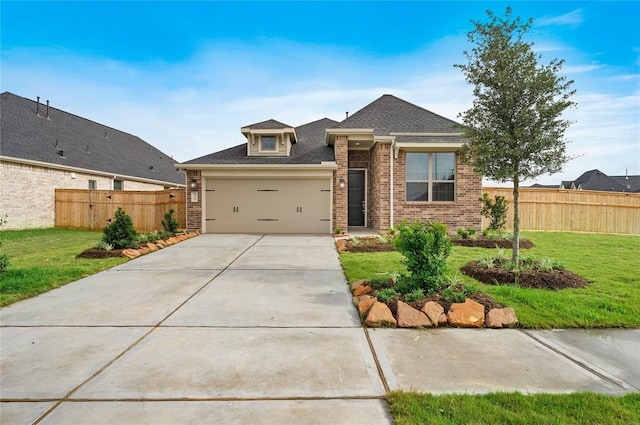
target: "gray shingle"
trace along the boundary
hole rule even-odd
[[[40,115],[36,114],[36,102],[7,92],[0,94],[1,106],[1,138],[0,154],[4,156],[42,162],[55,165],[73,167],[104,172],[116,175],[137,177],[156,181],[170,185],[186,183],[184,174],[177,170],[173,159],[140,138],[55,108],[49,107],[49,117],[46,117],[46,105],[40,104]]]
[[[274,129],[293,128],[292,126],[283,123],[273,119],[268,120],[264,121],[241,127],[243,128],[256,129]]]
[[[620,192],[625,192],[625,187],[613,179],[597,169],[593,169],[584,173],[574,181],[575,187],[584,190],[609,191]]]

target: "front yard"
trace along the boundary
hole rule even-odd
[[[493,297],[498,303],[515,309],[522,327],[531,328],[595,328],[614,327],[635,328],[640,327],[640,275],[637,268],[637,260],[640,256],[640,238],[636,236],[542,232],[523,234],[522,236],[535,242],[535,248],[521,251],[521,255],[540,258],[550,258],[565,265],[567,269],[573,271],[587,280],[590,285],[580,289],[564,289],[555,291],[522,288],[512,285],[490,285],[481,283],[460,273],[459,269],[468,262],[491,254],[491,249],[454,246],[448,262],[449,274],[457,274],[464,282]],[[402,256],[396,252],[377,253],[343,253],[340,257],[347,279],[350,283],[360,279],[366,279],[404,270],[401,260]]]

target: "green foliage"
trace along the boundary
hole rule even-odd
[[[378,299],[379,301],[384,303],[388,303],[399,298],[400,294],[397,292],[395,288],[391,287],[392,288],[387,288],[374,292],[374,294]]]
[[[164,215],[164,218],[161,223],[165,232],[172,234],[170,235],[175,235],[179,226],[179,221],[175,218],[173,209],[169,209]]]
[[[133,227],[131,218],[119,207],[115,213],[114,218],[110,224],[104,228],[103,233],[104,233],[103,240],[115,248],[120,249],[134,247],[136,243],[136,233]]]
[[[413,301],[418,301],[425,297],[425,293],[422,289],[418,288],[406,294],[405,295],[405,300],[410,302]]]
[[[441,298],[445,301],[451,303],[460,303],[465,302],[466,296],[463,292],[457,291],[453,286],[448,286],[443,290],[441,294]]]
[[[402,223],[398,227],[397,236],[394,241],[395,248],[403,254],[406,267],[414,284],[428,293],[436,290],[441,285],[446,268],[446,260],[451,251],[451,242],[447,235],[447,229],[444,224],[437,222],[429,222],[421,223],[417,221],[411,224]]]
[[[493,201],[487,193],[483,193],[483,196],[479,199],[483,205],[481,213],[484,217],[490,219],[490,223],[488,227],[489,231],[502,232],[506,223],[506,217],[508,206],[508,202],[504,196],[496,195]]]
[[[342,227],[338,226],[334,229],[334,235],[338,235],[342,234],[343,230]]]
[[[0,273],[4,272],[7,269],[9,265],[9,257],[4,253],[0,253]],[[0,220],[0,227],[1,227],[7,223],[7,221],[5,217],[1,217]],[[1,247],[3,243],[2,235],[0,232],[0,247]]]
[[[114,249],[113,245],[110,244],[105,241],[105,240],[102,239],[96,244],[95,249],[110,251]]]
[[[476,230],[473,228],[463,228],[461,227],[457,229],[457,234],[459,238],[464,239],[475,239],[476,235]]]

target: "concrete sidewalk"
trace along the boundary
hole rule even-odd
[[[203,235],[0,310],[0,420],[1,424],[54,423],[184,423],[205,422],[244,424],[392,424],[383,398],[388,390],[480,393],[492,391],[549,392],[594,391],[617,395],[640,388],[639,369],[640,331],[568,331],[524,332],[516,330],[438,330],[362,329],[356,315],[331,236]]]

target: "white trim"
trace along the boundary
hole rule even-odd
[[[396,142],[395,145],[396,148],[407,149],[411,149],[432,150],[436,149],[453,150],[458,150],[468,143],[464,142],[434,142],[436,143],[426,142],[423,143],[419,142]]]
[[[375,130],[372,128],[340,128],[338,129],[326,129],[326,134],[334,134],[338,135],[351,134],[372,134]]]
[[[446,136],[453,137],[459,137],[463,135],[463,133],[411,133],[393,132],[388,133],[392,136],[435,136],[442,137],[440,136],[448,137]]]
[[[77,167],[67,166],[26,159],[3,156],[0,156],[0,160],[3,161],[41,167],[73,172],[80,172],[86,174],[101,176],[105,177],[114,178],[114,174],[113,172],[107,172],[81,168]],[[124,180],[127,180],[173,187],[186,187],[186,184],[179,184],[174,182],[170,182],[155,180],[132,176],[117,174],[115,177],[118,177]]]
[[[238,170],[247,169],[267,169],[271,170],[276,169],[288,170],[303,169],[336,170],[338,167],[336,162],[332,161],[328,162],[322,162],[319,164],[243,164],[245,163],[237,164],[175,164],[176,167],[183,170],[201,170],[224,169],[234,169]]]
[[[389,228],[394,227],[394,153],[395,149],[393,143],[390,149],[390,215]]]

